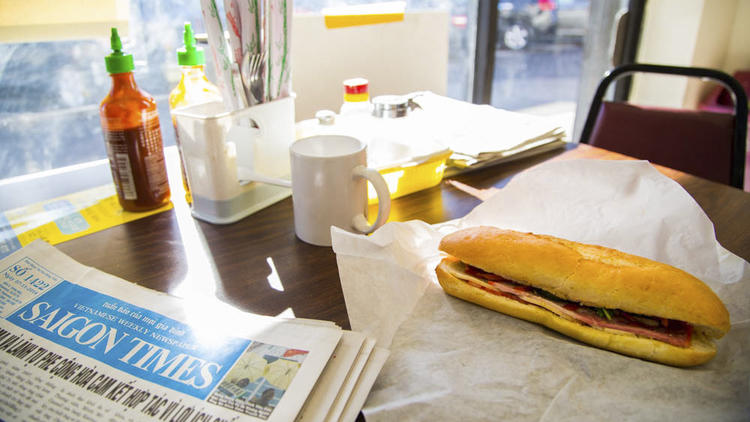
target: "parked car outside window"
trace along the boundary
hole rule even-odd
[[[502,49],[523,50],[535,43],[550,43],[560,41],[582,43],[587,25],[589,0],[499,0],[498,7],[497,47]]]

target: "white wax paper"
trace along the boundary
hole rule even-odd
[[[374,335],[385,348],[390,344],[391,354],[363,409],[368,422],[399,420],[565,420],[748,420],[750,416],[750,272],[748,263],[725,250],[716,240],[712,223],[683,188],[643,161],[611,161],[577,160],[544,163],[516,176],[510,183],[463,218],[438,225],[428,225],[422,222],[388,223],[369,237],[355,235],[333,228],[333,244],[352,329]],[[434,268],[442,257],[436,247],[443,236],[460,228],[487,225],[545,234],[611,247],[674,265],[695,275],[714,289],[730,311],[732,330],[718,342],[718,355],[708,363],[692,369],[681,369],[648,362],[591,347],[540,326],[491,311],[446,295],[437,283]]]

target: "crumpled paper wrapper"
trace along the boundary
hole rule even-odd
[[[748,420],[750,409],[750,265],[717,243],[711,221],[683,188],[643,161],[608,161],[582,160],[545,163],[519,174],[502,189],[463,218],[437,225],[428,225],[423,222],[388,223],[368,238],[333,228],[333,244],[352,329],[374,335],[382,346],[392,351],[363,409],[367,422],[401,420],[587,420],[611,417],[626,420]],[[478,224],[547,234],[582,242],[603,245],[671,264],[695,275],[714,289],[730,310],[732,330],[718,342],[718,355],[709,363],[689,370],[648,362],[591,347],[540,326],[476,306],[446,295],[437,283],[434,269],[442,257],[436,248],[443,235]]]

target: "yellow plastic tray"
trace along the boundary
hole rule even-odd
[[[446,150],[427,159],[427,160],[416,163],[408,163],[396,166],[379,169],[387,184],[392,198],[397,198],[421,190],[432,187],[440,183],[442,179],[446,166],[446,162],[452,153]],[[377,203],[377,196],[372,185],[368,183],[368,203],[373,204]]]

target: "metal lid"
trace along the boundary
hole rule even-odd
[[[390,95],[384,95],[373,98],[372,102],[373,106],[373,116],[381,118],[392,118],[405,117],[408,113],[410,100],[408,96]]]
[[[318,121],[319,125],[332,125],[335,123],[335,119],[336,113],[330,110],[321,110],[316,112],[315,116]]]

